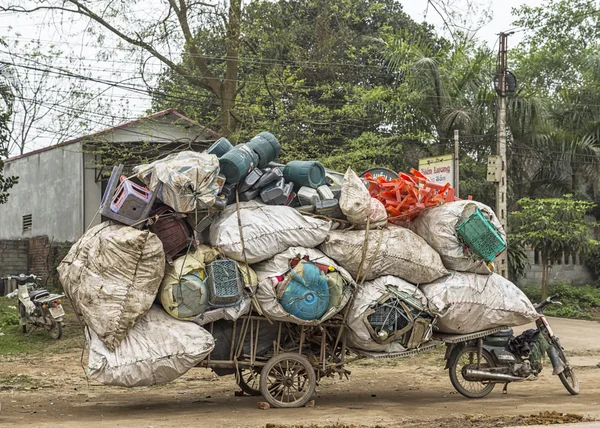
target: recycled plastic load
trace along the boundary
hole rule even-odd
[[[416,348],[431,338],[432,328],[432,318],[427,311],[427,299],[417,287],[399,278],[392,276],[383,276],[371,281],[366,282],[359,287],[350,308],[347,323],[349,329],[348,338],[348,346],[368,351],[393,353],[403,351],[409,348]]]
[[[520,326],[531,322],[537,319],[539,315],[527,297],[518,287],[508,280],[497,274],[481,275],[470,273],[455,272],[451,275],[429,284],[420,286],[429,303],[428,307],[430,312],[438,316],[436,324],[441,332],[448,333],[465,334],[501,326]]]
[[[142,317],[119,345],[113,350],[108,349],[92,329],[88,329],[89,337],[88,345],[89,349],[88,376],[104,384],[128,387],[145,386],[169,382],[179,377],[202,361],[214,349],[214,339],[205,329],[194,323],[177,320],[171,317],[158,306],[154,306]]]
[[[351,297],[354,280],[348,272],[318,250],[300,247],[292,247],[267,261],[254,266],[259,282],[256,297],[261,309],[270,319],[306,325],[316,325],[332,317],[344,307]]]
[[[434,281],[449,273],[443,265],[438,253],[427,244],[424,239],[408,229],[397,226],[391,226],[377,230],[370,230],[366,237],[366,231],[354,230],[331,231],[324,242],[320,245],[319,249],[349,271],[355,279],[360,273],[360,279],[372,280],[380,276],[389,275],[397,276],[414,284],[420,284]]]
[[[131,227],[105,222],[88,230],[72,248],[59,265],[57,270],[66,295],[70,298],[78,314],[82,316],[85,323],[98,337],[109,350],[114,350],[134,326],[138,319],[148,311],[156,297],[164,273],[165,255],[160,240],[151,232],[138,230]]]
[[[246,261],[251,265],[268,259],[294,246],[316,247],[325,239],[331,227],[331,222],[304,216],[292,208],[286,207],[263,205],[255,201],[240,203],[239,215],[241,219],[241,226],[244,242],[242,243],[237,207],[233,206],[226,208],[213,222],[210,229],[210,244],[221,251],[224,255],[238,261]]]
[[[492,209],[481,203],[469,200],[452,202],[424,210],[413,222],[411,228],[439,253],[446,268],[450,270],[473,272],[487,275],[490,271],[486,264],[486,260],[481,257],[461,241],[457,233],[458,228],[479,210],[485,219],[491,222],[496,231],[488,232],[498,235],[493,252],[486,258],[490,261],[496,256],[497,250],[505,248],[506,234]]]

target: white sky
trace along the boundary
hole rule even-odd
[[[0,14],[0,37],[8,36],[7,42],[14,41],[16,32],[20,33],[20,44],[38,37],[46,45],[55,44],[65,51],[66,58],[57,61],[54,65],[77,73],[81,72],[77,64],[69,60],[68,56],[84,56],[86,60],[82,63],[91,68],[90,72],[93,76],[108,80],[121,80],[135,77],[138,67],[124,51],[117,49],[117,41],[108,39],[107,46],[115,48],[107,50],[114,55],[102,61],[96,58],[99,51],[95,46],[96,42],[92,35],[80,34],[87,24],[82,21],[77,22],[69,31],[57,31],[56,24],[50,20],[48,15],[43,13],[30,16],[6,14]],[[492,18],[488,24],[478,30],[477,37],[481,40],[485,40],[491,47],[495,47],[498,32],[510,29],[515,18],[511,12],[512,8],[523,4],[532,5],[544,4],[544,0],[477,0],[482,6],[487,8]],[[127,101],[130,108],[126,115],[132,119],[139,117],[150,107],[150,98],[146,95],[117,88],[110,89],[100,84],[94,84],[98,92],[103,92],[100,96],[116,105],[120,102]],[[434,24],[439,33],[446,35],[442,20],[433,9],[427,7],[427,0],[399,0],[406,12],[417,22],[425,21]],[[91,112],[89,118],[98,130],[124,122],[123,111],[115,107],[114,117],[102,116]],[[50,138],[43,136],[28,147],[27,151],[38,149],[50,143]],[[521,40],[523,32],[512,35],[509,39],[509,48],[514,46]],[[150,69],[157,73],[162,69],[159,63],[150,64]],[[130,82],[140,88],[144,85],[139,78]],[[461,10],[461,2],[467,0],[455,0],[456,10]],[[5,54],[0,53],[0,60],[10,61]],[[28,63],[17,59],[13,60],[22,64]]]

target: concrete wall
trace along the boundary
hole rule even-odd
[[[564,255],[558,259],[553,261],[549,273],[549,284],[563,284],[580,285],[593,284],[596,280],[593,274],[585,265],[583,259],[580,255]],[[530,250],[528,256],[530,266],[526,273],[525,277],[519,278],[517,282],[518,285],[541,284],[542,280],[542,267],[539,255],[536,257],[534,251]]]
[[[27,239],[38,236],[48,236],[55,241],[74,241],[81,236],[83,229],[82,202],[82,183],[83,159],[80,142],[8,161],[5,165],[5,175],[18,175],[19,181],[10,191],[8,203],[0,205],[0,239]],[[32,230],[23,231],[23,215],[32,214]]]
[[[28,269],[28,240],[0,240],[0,277],[1,277],[23,273],[27,273]]]

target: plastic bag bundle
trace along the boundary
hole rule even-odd
[[[518,287],[508,280],[497,274],[484,275],[456,272],[451,275],[429,284],[420,287],[429,301],[429,310],[438,316],[437,325],[442,333],[451,333],[466,334],[496,327],[506,326],[510,327],[522,325],[535,321],[539,316],[529,299]]]
[[[316,325],[332,317],[342,309],[350,299],[354,282],[350,274],[318,250],[300,247],[292,247],[269,260],[253,266],[256,271],[259,281],[256,296],[261,309],[270,319],[307,325]],[[328,274],[321,272],[322,276],[317,272],[313,264],[305,262],[305,258],[314,263],[331,268]],[[298,263],[292,269],[289,263],[296,258]],[[302,318],[302,313],[307,315]]]
[[[378,230],[370,230],[365,242],[366,232],[353,230],[343,231],[332,231],[319,249],[349,271],[355,279],[360,272],[360,279],[372,280],[380,276],[393,275],[415,284],[432,282],[448,273],[436,251],[427,244],[424,239],[404,227],[391,226]]]
[[[481,203],[467,200],[449,203],[425,210],[412,222],[411,228],[439,253],[446,268],[452,270],[488,274],[489,270],[484,260],[476,259],[466,246],[460,241],[456,232],[456,227],[461,223],[469,218],[476,208],[480,209],[482,213],[493,225],[506,242],[506,234],[492,209]]]
[[[257,263],[268,259],[294,246],[316,247],[325,239],[331,227],[331,222],[303,216],[293,208],[282,206],[268,206],[253,201],[240,204],[240,213],[246,257],[249,264]],[[213,223],[210,230],[210,244],[218,249],[228,257],[241,262],[245,261],[238,222],[237,206],[233,205],[226,208]]]
[[[217,178],[219,171],[219,160],[215,155],[190,151],[183,151],[146,165],[135,166],[134,171],[138,177],[154,192],[158,192],[158,197],[166,204],[178,212],[188,213],[198,209],[202,209],[213,206],[220,187]]]
[[[135,324],[137,320],[149,310],[156,297],[165,268],[165,256],[161,242],[156,235],[148,231],[141,231],[128,226],[118,225],[105,222],[88,230],[72,248],[57,268],[65,293],[72,301],[76,310],[90,329],[94,331],[108,349],[114,350]]]
[[[380,226],[384,226],[387,222],[388,216],[384,205],[379,201],[371,196],[362,181],[352,169],[348,168],[344,177],[339,205],[343,213],[353,225],[362,228],[366,227],[368,219],[370,218],[370,227],[373,228]]]
[[[207,331],[195,323],[180,321],[171,317],[160,308],[155,305],[138,322],[123,341],[113,350],[108,349],[93,331],[88,330],[90,338],[88,344],[89,350],[88,373],[90,377],[106,385],[130,387],[153,385],[171,381],[179,377],[202,361],[214,348],[214,339]]]
[[[399,278],[391,276],[385,276],[364,283],[359,289],[349,309],[347,321],[348,329],[348,343],[350,347],[376,352],[400,352],[406,349],[400,342],[402,337],[386,337],[377,336],[374,325],[385,327],[392,320],[388,319],[395,314],[385,314],[383,322],[377,323],[370,318],[376,311],[376,306],[380,303],[388,302],[395,297],[389,290],[388,286],[412,296],[419,301],[421,305],[427,306],[427,300],[423,293],[415,286]],[[396,333],[390,329],[390,334]]]

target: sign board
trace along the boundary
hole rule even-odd
[[[449,183],[451,187],[455,187],[454,178],[454,167],[453,154],[438,156],[419,160],[419,172],[424,175],[430,180],[437,183],[444,184]]]

